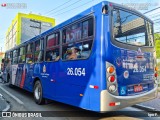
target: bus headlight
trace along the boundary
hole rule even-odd
[[[158,67],[155,67],[155,71],[158,71]]]

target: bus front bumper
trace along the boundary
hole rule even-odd
[[[113,111],[124,108],[125,107],[131,106],[136,104],[139,103],[143,102],[156,98],[157,94],[157,85],[155,88],[145,93],[137,95],[129,96],[115,96],[111,94],[106,90],[102,90],[101,93],[101,99],[100,103],[101,101],[100,111],[102,112]]]

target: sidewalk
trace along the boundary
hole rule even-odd
[[[0,111],[8,111],[10,108],[9,102],[8,104],[7,102],[3,96],[4,95],[0,94]]]
[[[160,92],[158,92],[158,94],[157,98],[154,99],[143,103],[141,103],[139,104],[147,107],[155,108],[157,111],[160,111]]]
[[[10,109],[10,105],[6,100],[1,93],[0,91],[0,111],[8,111]],[[0,83],[2,83],[2,79],[0,79]]]
[[[160,111],[160,85],[158,88],[158,93],[157,98],[154,99],[143,103],[140,103],[140,105],[141,105],[154,108],[158,111]],[[160,81],[160,76],[159,79]]]

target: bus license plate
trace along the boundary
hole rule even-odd
[[[134,92],[139,92],[143,90],[143,87],[140,85],[135,85],[134,88]]]

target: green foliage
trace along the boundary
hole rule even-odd
[[[160,34],[156,33],[155,35],[154,33],[155,42],[156,54],[157,58],[160,58]]]
[[[160,40],[160,34],[159,33],[155,33],[154,36],[155,41],[156,40]]]
[[[156,40],[156,54],[157,58],[160,58],[160,40]]]

